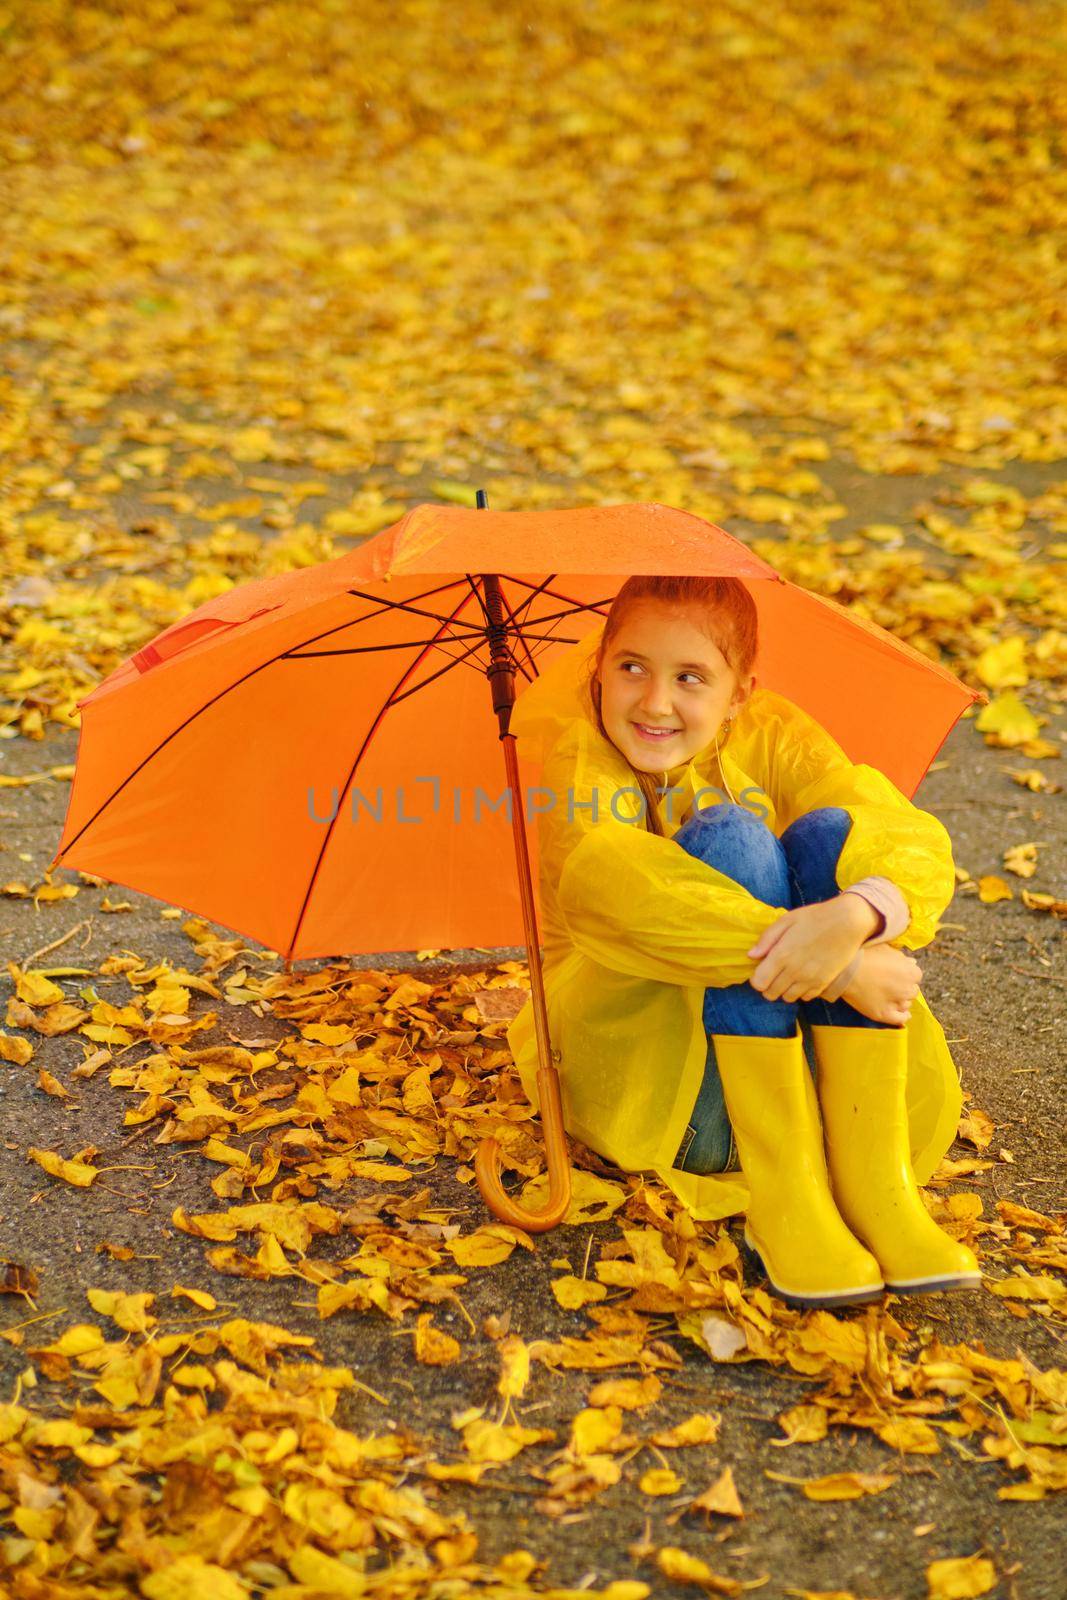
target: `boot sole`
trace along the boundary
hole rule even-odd
[[[921,1294],[980,1288],[982,1279],[980,1272],[973,1274],[963,1274],[903,1280],[886,1280],[886,1289],[895,1294]]]
[[[844,1289],[824,1294],[805,1294],[790,1290],[777,1283],[770,1272],[759,1248],[753,1241],[746,1226],[743,1235],[744,1244],[757,1261],[775,1294],[788,1304],[800,1309],[827,1309],[874,1302],[882,1299],[887,1286],[862,1285],[852,1289]]]

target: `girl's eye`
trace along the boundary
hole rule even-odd
[[[702,684],[704,681],[698,674],[691,672],[685,672],[679,676],[693,679],[695,683]],[[628,675],[627,669],[632,666],[639,666],[639,663],[630,661],[621,663],[621,670]]]

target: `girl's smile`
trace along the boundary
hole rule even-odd
[[[609,736],[636,771],[659,773],[687,762],[712,744],[725,717],[732,714],[748,696],[738,691],[734,674],[717,646],[699,625],[701,614],[690,607],[645,599],[631,605],[600,668],[602,722]]]

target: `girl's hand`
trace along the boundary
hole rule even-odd
[[[904,1025],[909,1020],[912,1003],[919,989],[922,969],[918,962],[906,952],[887,944],[876,944],[862,949],[854,978],[840,997],[864,1015],[876,1021]]]
[[[872,909],[858,896],[841,894],[835,899],[791,909],[763,933],[747,954],[760,960],[749,982],[768,999],[805,1000],[817,997],[848,964],[872,930]]]

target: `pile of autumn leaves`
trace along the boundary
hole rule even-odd
[[[492,1485],[509,1462],[527,1471],[536,1511],[562,1518],[621,1484],[660,1504],[678,1543],[636,1545],[630,1553],[667,1578],[734,1595],[747,1585],[682,1549],[685,1535],[745,1514],[729,1465],[712,1461],[721,1417],[701,1410],[668,1425],[656,1408],[691,1343],[713,1362],[765,1361],[812,1380],[804,1400],[779,1416],[783,1448],[825,1438],[833,1428],[867,1429],[895,1452],[884,1470],[819,1476],[765,1469],[814,1501],[884,1494],[908,1468],[903,1458],[951,1452],[1001,1463],[1001,1499],[1038,1499],[1067,1485],[1067,1374],[935,1341],[916,1350],[911,1332],[880,1307],[849,1317],[791,1311],[761,1290],[748,1288],[728,1229],[697,1225],[663,1188],[584,1159],[576,1172],[569,1224],[602,1223],[593,1260],[554,1259],[553,1294],[576,1328],[559,1339],[524,1340],[504,1315],[472,1320],[462,1295],[472,1276],[537,1243],[520,1229],[490,1221],[465,1234],[417,1179],[445,1155],[465,1183],[478,1139],[491,1134],[505,1146],[507,1164],[527,1176],[524,1200],[539,1203],[541,1150],[500,1033],[524,993],[518,962],[432,984],[409,975],[332,966],[307,975],[254,972],[250,952],[193,919],[183,924],[201,959],[198,973],[111,956],[98,971],[131,991],[118,1005],[83,987],[75,1005],[49,976],[16,968],[0,1050],[19,1070],[34,1070],[32,1034],[78,1033],[86,1053],[73,1078],[105,1073],[127,1100],[123,1125],[199,1152],[218,1206],[198,1213],[175,1208],[171,1224],[204,1242],[204,1262],[223,1276],[292,1279],[320,1316],[382,1316],[407,1331],[416,1361],[446,1368],[491,1343],[497,1378],[492,1396],[453,1415],[454,1452],[402,1425],[348,1367],[326,1367],[311,1335],[222,1315],[210,1290],[175,1284],[169,1296],[89,1289],[94,1321],[77,1321],[47,1338],[32,1315],[4,1335],[26,1359],[13,1401],[0,1408],[0,1553],[15,1597],[118,1596],[136,1582],[149,1600],[175,1600],[197,1588],[225,1599],[260,1584],[282,1600],[310,1600],[317,1594],[403,1596],[548,1592],[534,1557],[518,1549],[488,1568],[464,1514],[443,1514],[435,1484]],[[1064,1307],[1064,1222],[1002,1201],[987,1219],[978,1193],[935,1194],[931,1202],[943,1227],[1015,1269],[985,1284],[1017,1315],[1057,1316]],[[587,1402],[564,1429],[524,1425],[516,1413],[536,1365],[590,1374]],[[218,1020],[211,999],[252,1006],[271,1035],[222,1046],[197,1041]],[[106,1170],[91,1148],[29,1153],[54,1180],[89,1189]],[[983,1594],[996,1580],[990,1563],[978,1557],[931,1568],[931,1594]],[[940,1183],[983,1169],[991,1125],[974,1111],[960,1131],[978,1148],[974,1159],[945,1163]],[[383,1407],[368,1432],[349,1431],[336,1420],[337,1403]],[[656,1588],[656,1572],[600,1590],[614,1600],[636,1600]],[[441,1304],[461,1310],[470,1334],[461,1340],[434,1323]],[[563,1252],[575,1237],[562,1228],[543,1247]],[[127,1246],[102,1244],[119,1261],[134,1254]]]

